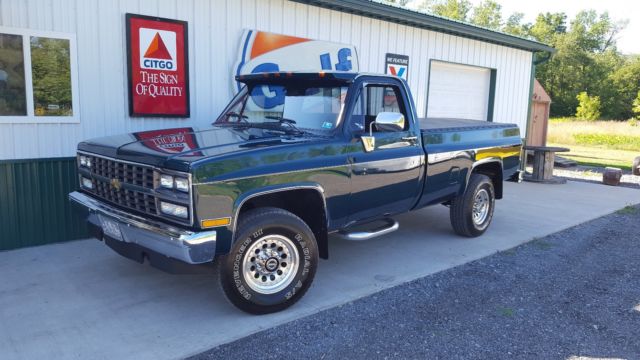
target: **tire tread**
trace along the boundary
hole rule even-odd
[[[472,173],[464,193],[451,199],[450,214],[450,220],[453,230],[459,235],[467,237],[475,237],[479,235],[474,233],[475,229],[471,219],[466,215],[468,204],[473,201],[473,197],[475,193],[475,189],[483,183],[487,182],[492,185],[491,180],[488,176],[476,173]],[[494,192],[491,193],[495,196]]]

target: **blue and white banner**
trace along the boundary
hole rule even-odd
[[[255,30],[244,30],[238,56],[238,61],[234,69],[235,75],[239,75],[263,72],[284,71],[320,71],[324,70],[353,71],[358,71],[358,60],[355,47],[351,45],[325,41],[309,39]],[[238,91],[241,85],[233,79],[233,85],[234,91]]]

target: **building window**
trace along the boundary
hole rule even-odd
[[[0,34],[0,116],[23,115],[27,115],[26,105],[24,66],[24,59],[22,37],[18,35],[6,34]]]
[[[79,121],[78,108],[77,70],[75,52],[75,36],[71,34],[33,31],[26,29],[10,29],[0,27],[0,123],[73,123]]]

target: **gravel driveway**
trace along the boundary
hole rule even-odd
[[[618,212],[480,260],[389,289],[376,294],[218,347],[194,357],[198,359],[259,358],[263,359],[338,358],[359,359],[380,358],[415,359],[439,358],[454,359],[563,359],[580,356],[602,358],[640,359],[640,207],[628,207]],[[372,266],[402,266],[402,264],[372,264]]]

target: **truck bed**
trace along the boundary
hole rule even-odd
[[[428,154],[457,150],[464,150],[497,146],[503,146],[520,145],[521,141],[519,128],[516,124],[498,123],[484,121],[446,118],[420,118],[419,121],[423,143],[425,150]]]
[[[435,132],[464,131],[513,128],[517,125],[512,124],[498,123],[477,120],[473,120],[450,118],[419,118],[420,129],[424,132],[430,133]]]

